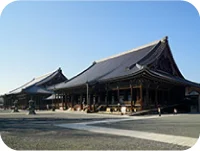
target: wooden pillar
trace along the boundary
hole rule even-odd
[[[106,92],[105,101],[107,107],[108,105],[108,97],[109,99],[108,94],[108,86],[106,84]]]
[[[38,100],[38,105],[39,103],[38,108],[39,111],[41,107],[41,103],[38,95],[36,95],[36,100]]]
[[[51,108],[52,107],[54,102],[54,97],[52,100]],[[54,95],[55,97],[55,92]]]
[[[117,87],[117,94],[118,104],[120,101],[120,93],[118,85]]]
[[[96,98],[96,94],[92,95],[92,100],[93,102],[92,101],[93,107],[93,111],[95,111]]]
[[[88,91],[89,87],[88,89],[88,84],[86,84],[86,95],[87,105],[89,105],[89,91],[88,93],[89,89]]]
[[[73,108],[74,104],[74,96],[75,95],[71,94],[71,108]]]
[[[62,91],[62,108],[64,111],[64,93]]]
[[[200,94],[198,97],[198,112],[200,112]]]
[[[89,86],[87,82],[86,87],[86,96],[87,100],[87,104],[90,108],[91,103],[90,102],[89,90]]]
[[[131,100],[131,112],[133,112],[133,89],[132,84],[130,84],[130,88]]]
[[[98,93],[97,98],[97,102],[99,105],[102,101],[101,102],[102,98],[102,93]]]
[[[58,108],[60,108],[60,102],[61,104],[61,108],[62,106],[62,100],[61,96],[62,98],[62,93],[60,94],[59,92],[58,97]]]
[[[140,102],[141,107],[141,111],[143,108],[143,96],[142,89],[142,85],[140,85],[140,96],[141,104]]]
[[[146,100],[143,100],[147,102],[145,102],[146,108],[148,108],[150,104],[149,97],[149,88],[147,86],[146,91]]]
[[[67,99],[67,95],[65,91],[64,94],[64,106],[66,110],[67,108],[67,103],[66,105]]]
[[[168,104],[171,103],[170,98],[170,89],[168,89]]]
[[[165,91],[163,89],[162,92],[162,104],[164,104],[165,100],[164,95]]]
[[[57,107],[57,93],[55,93],[55,100],[54,103],[56,109]]]
[[[155,92],[155,98],[156,108],[158,105],[158,89],[156,87]]]
[[[53,99],[52,100],[52,104],[55,108],[56,95],[56,93],[53,95],[55,95]]]
[[[56,99],[57,97],[56,102],[57,107],[59,110],[59,102],[58,104],[59,100],[59,94],[57,94],[57,95]]]
[[[93,95],[89,94],[88,97],[89,108],[91,111],[92,106],[91,108],[91,99],[92,101],[91,96]]]
[[[55,108],[58,108],[58,94],[56,92],[55,101]]]
[[[80,97],[80,102],[81,110],[83,110],[83,102],[82,104],[83,100],[83,94],[81,94]]]
[[[70,98],[70,97],[69,93],[66,93],[66,100],[65,105],[67,110],[69,108]]]

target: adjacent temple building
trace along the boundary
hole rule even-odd
[[[65,81],[68,79],[62,74],[62,70],[60,68],[57,70],[42,76],[35,78],[23,85],[11,91],[3,96],[4,100],[4,107],[7,108],[11,108],[9,107],[13,106],[13,101],[18,100],[19,104],[19,108],[23,109],[27,109],[29,104],[28,101],[30,100],[34,100],[37,109],[46,109],[46,105],[48,104],[52,104],[52,102],[48,102],[51,100],[47,100],[45,99],[54,93],[52,90],[48,90],[48,87]]]
[[[159,106],[164,107],[185,104],[185,91],[186,87],[200,87],[199,85],[184,78],[177,66],[171,52],[167,36],[161,40],[140,47],[123,53],[118,55],[112,56],[95,62],[85,70],[69,80],[56,85],[50,89],[55,90],[57,98],[62,98],[62,100],[53,102],[59,107],[59,105],[66,109],[70,108],[73,110],[81,110],[86,108],[93,111],[96,110],[116,109],[118,107],[125,106],[130,111],[136,110],[139,111],[157,108]],[[182,110],[187,110],[187,107]]]

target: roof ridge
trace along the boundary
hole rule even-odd
[[[64,81],[66,82],[64,83],[69,82],[74,79],[80,75],[84,73],[96,64],[96,62],[95,62],[92,64],[87,68],[81,72],[79,73],[78,74],[67,81]]]
[[[137,47],[127,51],[114,55],[106,58],[95,61],[97,63],[105,61],[111,59],[124,55],[135,51],[138,51],[144,48],[155,44],[161,41],[162,40],[158,40],[154,41],[150,43]]]
[[[40,84],[48,78],[52,76],[53,74],[55,77],[55,73],[58,72],[62,71],[60,67],[59,69],[58,69],[54,71],[49,73],[39,77],[43,77],[43,78],[36,82],[37,83],[33,84],[38,86],[38,84]],[[39,78],[38,77],[38,79],[39,79]]]
[[[45,74],[34,78],[32,79],[38,79],[43,77],[47,77],[56,72],[60,70],[60,68],[56,70]]]
[[[44,80],[45,76],[46,78],[50,76],[56,72],[60,70],[60,68],[52,72],[48,72],[50,73],[37,77],[34,77],[33,79],[28,82],[27,82],[21,86],[10,91],[8,92],[11,93],[14,91],[18,90],[19,89],[23,89],[23,87],[29,88],[31,86],[35,85],[40,82]],[[41,77],[42,79],[35,83],[29,86],[26,86],[29,84],[34,81],[38,79],[40,79]]]
[[[33,81],[34,81],[34,77],[33,79],[28,82],[27,82],[21,86],[14,89],[8,92],[10,93],[18,89],[22,88],[27,85]]]

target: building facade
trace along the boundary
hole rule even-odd
[[[126,106],[127,110],[131,112],[134,110],[138,111],[155,109],[159,106],[163,108],[172,106],[181,106],[179,110],[187,111],[188,107],[180,104],[184,104],[185,92],[185,88],[189,86],[199,87],[199,85],[185,79],[179,70],[176,64],[169,46],[168,37],[129,51],[94,62],[91,66],[76,76],[67,81],[58,84],[53,87],[56,93],[55,97],[61,97],[60,102],[54,102],[58,107],[69,108],[73,110],[81,110],[86,108],[91,111],[110,110],[117,110],[122,106]]]

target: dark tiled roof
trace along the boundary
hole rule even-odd
[[[22,92],[31,93],[36,93],[49,94],[53,93],[53,92],[44,88],[43,87],[42,85],[47,82],[49,81],[59,74],[63,74],[61,72],[62,72],[60,68],[57,70],[42,76],[35,78],[34,78],[30,81],[23,85],[18,88],[15,89],[6,94],[7,95],[13,94],[17,94]],[[63,79],[67,80],[66,78]],[[61,75],[63,76],[65,75]]]
[[[142,69],[144,65],[142,66],[138,63],[149,54],[153,54],[158,51],[156,51],[158,46],[161,45],[161,41],[159,40],[144,46],[134,49],[131,50],[108,58],[97,61],[84,71],[71,79],[69,81],[63,82],[54,86],[54,89],[60,89],[74,87],[83,85],[87,83],[99,82],[101,81],[108,80],[113,78],[126,76],[134,73]]]
[[[166,74],[157,72],[150,70],[147,69],[148,73],[149,73],[153,76],[157,76],[155,77],[159,78],[169,81],[176,83],[178,83],[186,86],[190,86],[199,87],[200,89],[200,85],[194,82],[187,80],[186,79],[175,76],[169,75],[171,74]]]
[[[174,67],[178,75],[174,76],[164,72],[164,73],[157,71],[151,71],[148,67],[148,66],[161,56],[165,50],[165,48],[169,48],[167,37],[149,44],[114,56],[94,62],[92,65],[82,72],[68,81],[64,82],[61,83],[53,86],[52,89],[62,89],[75,87],[84,85],[87,83],[92,84],[98,82],[102,82],[114,80],[118,80],[122,78],[126,78],[134,76],[143,72],[147,72],[153,76],[164,79],[168,81],[170,81],[185,85],[193,85],[197,86],[197,84],[193,82],[184,79],[184,78],[180,72],[174,60],[171,52],[170,49],[168,49],[169,54],[174,63]]]

